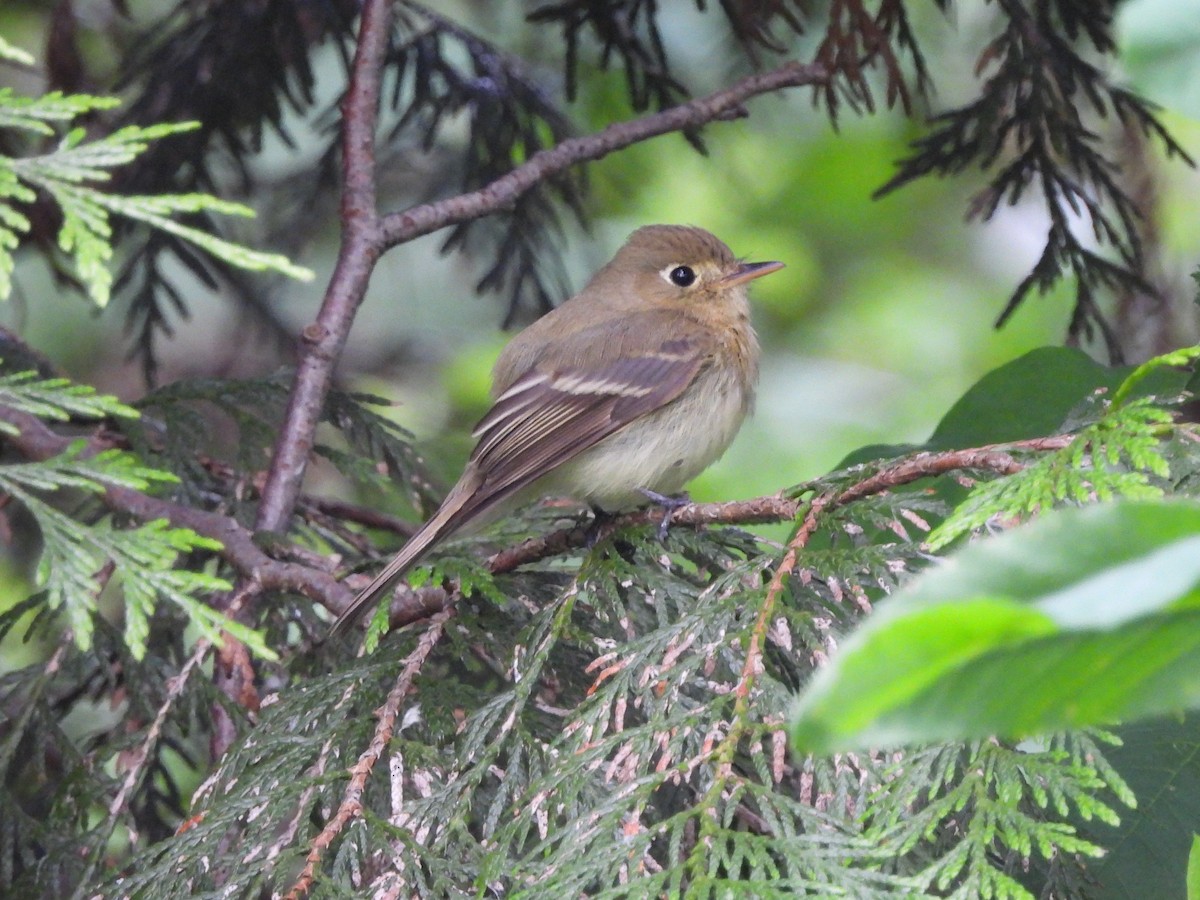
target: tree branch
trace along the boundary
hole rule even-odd
[[[338,259],[318,317],[300,334],[304,348],[266,481],[256,523],[260,531],[284,531],[299,493],[320,415],[336,366],[380,251],[375,183],[375,137],[382,70],[391,31],[391,0],[367,0],[362,7],[356,54],[343,107],[343,193],[341,211],[343,238]]]
[[[128,514],[143,522],[165,519],[176,527],[186,528],[222,543],[220,554],[243,578],[252,580],[261,590],[295,591],[331,609],[345,608],[353,598],[353,592],[329,572],[308,566],[275,560],[260,548],[251,532],[231,517],[154,497],[128,487],[108,485],[101,498],[110,509]],[[29,460],[39,461],[48,459],[65,451],[74,439],[58,434],[37,417],[0,405],[0,421],[13,426],[18,433],[4,436],[4,440]],[[110,446],[106,438],[95,436],[84,454],[94,454]]]
[[[791,61],[775,69],[745,77],[728,88],[656,113],[611,125],[594,134],[565,140],[550,149],[537,152],[525,163],[478,190],[383,216],[379,233],[379,252],[453,224],[475,219],[510,206],[522,195],[547,178],[578,164],[598,160],[618,150],[663,134],[694,129],[711,122],[746,116],[743,103],[754,96],[792,87],[819,85],[827,76],[823,67]]]
[[[107,506],[143,522],[164,519],[176,527],[187,528],[223,544],[219,554],[248,584],[255,594],[265,591],[298,592],[338,615],[347,608],[355,595],[352,589],[332,574],[332,570],[272,558],[257,544],[253,533],[229,516],[181,504],[118,485],[107,485],[101,498]],[[956,451],[920,453],[892,464],[837,494],[829,503],[829,509],[924,478],[962,469],[986,469],[1010,475],[1023,466],[1007,450],[1047,451],[1062,448],[1073,438],[1070,434]],[[781,494],[748,500],[719,503],[689,503],[673,511],[671,521],[675,526],[736,525],[785,521],[794,518],[804,502]],[[485,563],[492,574],[502,574],[531,563],[583,547],[598,536],[582,524],[532,538],[494,554]],[[25,458],[39,462],[64,452],[73,440],[31,415],[0,405],[0,422],[10,424],[17,432],[4,439]],[[414,589],[401,585],[395,593],[390,618],[393,628],[425,618],[445,608],[452,594],[435,585]],[[598,537],[602,539],[622,528],[658,524],[662,513],[654,508],[645,508],[615,517],[601,526]],[[104,435],[94,435],[84,454],[96,454],[112,445]]]

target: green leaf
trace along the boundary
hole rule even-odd
[[[285,255],[254,250],[175,221],[170,215],[206,210],[227,215],[252,216],[253,212],[247,207],[200,194],[123,197],[115,195],[97,194],[96,201],[116,212],[192,242],[212,255],[236,267],[255,272],[274,271],[300,281],[311,281],[316,275],[311,269],[294,264]]]
[[[1191,847],[1189,852],[1186,883],[1188,900],[1200,900],[1200,836],[1193,833]]]
[[[929,449],[955,449],[1034,438],[1058,433],[1073,409],[1099,388],[1115,389],[1127,373],[1101,365],[1076,348],[1044,347],[1035,350],[986,374],[954,404],[938,425],[929,441]]]
[[[1090,900],[1128,900],[1145,897],[1180,897],[1180,886],[1186,882],[1192,830],[1200,819],[1200,717],[1190,714],[1175,718],[1157,718],[1123,726],[1117,730],[1121,745],[1106,750],[1107,761],[1137,797],[1136,808],[1123,813],[1119,823],[1077,822],[1082,835],[1108,849],[1104,857],[1088,865],[1097,886],[1089,894]]]
[[[926,449],[954,449],[1042,437],[1060,432],[1074,411],[1093,394],[1117,391],[1123,402],[1130,397],[1179,392],[1186,382],[1186,373],[1171,371],[1168,367],[1184,362],[1161,356],[1135,370],[1129,367],[1112,368],[1099,364],[1077,348],[1043,347],[1034,350],[984,376],[955,403],[939,424],[927,445]]]
[[[1189,502],[1129,501],[1054,512],[1029,525],[967,547],[890,598],[846,643],[800,698],[792,714],[792,738],[805,752],[828,752],[912,742],[997,735],[1015,738],[1062,729],[1141,717],[1200,705],[1200,506]]]
[[[363,646],[363,652],[369,655],[375,652],[382,638],[388,631],[391,591],[389,591],[384,594],[377,604],[374,612],[369,620]]]

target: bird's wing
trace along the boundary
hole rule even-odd
[[[473,432],[478,441],[469,461],[482,480],[472,498],[459,513],[466,518],[525,487],[544,474],[581,453],[628,424],[668,404],[683,392],[707,361],[706,348],[693,337],[672,338],[597,366],[584,365],[531,370],[507,387]]]

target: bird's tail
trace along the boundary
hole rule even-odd
[[[433,545],[459,528],[462,523],[459,513],[463,511],[464,504],[469,498],[469,493],[455,489],[433,516],[410,538],[397,554],[354,599],[348,608],[338,617],[330,632],[331,637],[343,633],[354,624],[366,608],[389,586],[413,566]]]

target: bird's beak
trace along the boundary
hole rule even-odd
[[[749,263],[741,264],[730,274],[722,278],[718,283],[722,287],[733,287],[774,272],[784,267],[784,263],[776,261]]]

